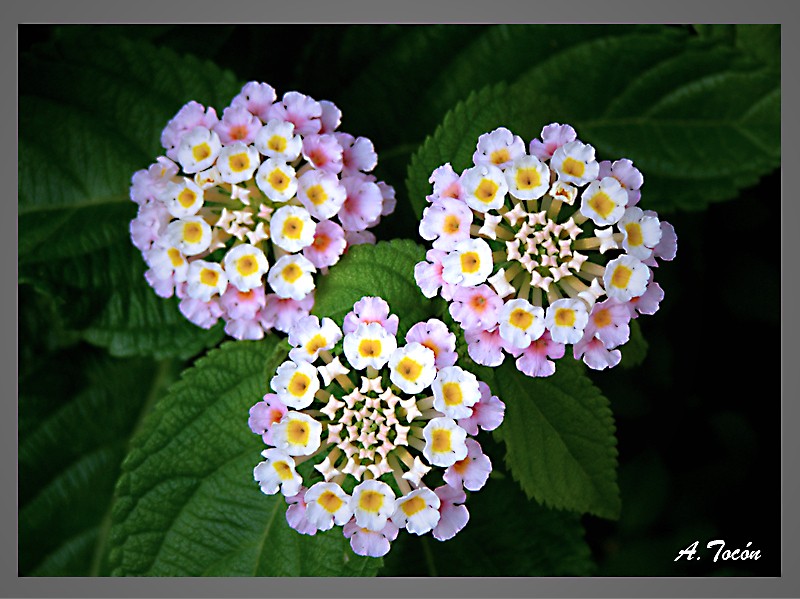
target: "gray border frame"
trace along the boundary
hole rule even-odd
[[[206,0],[161,1],[143,0],[126,4],[84,0],[58,3],[54,0],[30,0],[7,10],[2,39],[4,61],[17,56],[18,25],[41,23],[242,23],[418,23],[587,22],[650,23],[782,23],[782,72],[796,73],[799,53],[797,18],[781,0],[691,2],[674,0],[648,3],[634,0],[610,0],[602,3],[576,0],[560,5],[517,0],[470,1],[470,5],[432,0],[377,1],[363,0],[306,0],[294,4],[248,0],[225,4]],[[391,597],[424,596],[451,597],[646,597],[800,597],[798,545],[792,534],[799,530],[797,511],[784,508],[798,503],[798,468],[787,468],[782,455],[782,576],[778,578],[621,578],[391,579],[146,579],[18,578],[17,573],[17,497],[5,492],[1,498],[4,516],[0,521],[4,559],[2,563],[2,596],[31,597],[163,596],[184,597],[260,597],[264,596]],[[798,435],[785,435],[786,423],[799,421],[795,391],[799,386],[797,367],[797,351],[798,316],[791,308],[798,294],[797,283],[786,279],[798,273],[791,260],[798,254],[798,235],[786,224],[797,222],[798,202],[782,202],[781,227],[782,322],[781,351],[781,436],[784,455],[797,456],[800,442]],[[785,141],[797,139],[798,119],[789,107],[799,106],[796,77],[783,80],[782,151],[789,164],[797,164],[797,145]],[[17,443],[17,402],[9,397],[0,408],[3,471],[16,470]],[[17,274],[16,254],[17,226],[3,220],[4,267]],[[5,115],[16,113],[18,98],[4,93]],[[4,329],[18,333],[16,318],[12,319],[12,310],[4,310]],[[2,166],[9,180],[16,180],[17,172],[8,160]],[[16,381],[16,372],[7,372],[5,381]],[[6,72],[17,74],[18,66],[7,65]],[[16,137],[6,147],[16,147]],[[12,361],[4,359],[4,371]]]

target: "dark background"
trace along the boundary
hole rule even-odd
[[[695,213],[660,214],[676,227],[679,248],[676,260],[660,267],[655,274],[666,295],[657,315],[639,320],[650,349],[642,365],[591,374],[595,382],[610,400],[617,425],[622,513],[617,523],[585,516],[586,537],[603,576],[653,576],[780,575],[781,465],[780,397],[780,178],[776,172],[732,200]],[[414,236],[416,219],[405,201],[405,169],[411,154],[432,128],[421,118],[408,119],[418,127],[408,129],[407,145],[386,158],[380,148],[394,147],[398,140],[386,138],[380,123],[360,122],[338,96],[376,48],[365,48],[362,57],[350,47],[350,70],[336,68],[341,26],[117,26],[118,35],[147,38],[183,53],[195,53],[233,71],[240,80],[268,81],[280,93],[295,88],[315,97],[333,99],[344,113],[343,128],[372,138],[381,161],[376,174],[398,190],[398,210],[376,230],[379,239]],[[749,542],[762,553],[759,561],[715,563],[706,542],[723,538],[727,548],[742,548]],[[80,27],[20,27],[20,52],[59,35],[81,34]],[[697,540],[699,560],[673,562],[679,551]],[[277,47],[301,48],[279,62],[263,60]],[[398,27],[389,26],[380,33],[390,39]],[[297,76],[315,67],[315,78]],[[432,63],[432,57],[421,58],[420,69]],[[646,172],[642,205],[647,206]],[[434,126],[442,115],[433,115]],[[35,73],[20,73],[22,79]]]

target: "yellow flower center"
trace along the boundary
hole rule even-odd
[[[493,201],[499,188],[498,184],[490,179],[482,179],[475,192],[475,197],[479,200],[487,204]]]
[[[410,499],[404,502],[401,506],[401,508],[408,518],[424,509],[427,505],[425,501],[419,496],[415,496]]]
[[[510,313],[509,322],[512,326],[525,330],[529,328],[533,321],[533,315],[527,311],[519,308],[517,308]]]
[[[445,218],[444,225],[444,232],[452,234],[458,231],[460,227],[460,220],[457,216],[453,215],[449,215]]]
[[[595,324],[597,328],[603,328],[611,324],[612,320],[611,315],[609,310],[604,308],[598,311],[593,315],[593,319]]]
[[[176,248],[171,248],[167,250],[167,254],[172,264],[172,266],[176,268],[182,265],[184,262],[183,258],[180,253]]]
[[[293,476],[291,468],[286,462],[282,461],[278,461],[273,463],[273,467],[277,473],[279,477],[283,480],[290,480]]]
[[[204,284],[213,287],[217,285],[219,278],[219,273],[213,269],[203,268],[200,273],[200,281]]]
[[[556,310],[555,319],[555,323],[559,326],[573,327],[576,319],[575,312],[573,309],[560,308]]]
[[[541,183],[541,178],[539,172],[534,168],[521,168],[517,170],[516,177],[516,185],[519,190],[529,190],[539,186]]]
[[[442,389],[443,398],[446,405],[451,406],[461,405],[463,398],[463,396],[460,384],[456,382],[447,382],[443,384]]]
[[[472,274],[478,271],[480,267],[480,259],[477,252],[466,252],[460,256],[462,273]]]
[[[320,334],[316,334],[306,345],[306,350],[309,355],[313,355],[317,351],[326,346],[327,342],[325,338]]]
[[[491,153],[490,158],[493,164],[498,165],[502,164],[510,160],[510,156],[509,152],[507,148],[502,148]]]
[[[203,231],[202,227],[199,223],[195,222],[189,222],[184,225],[183,230],[183,238],[187,243],[194,244],[198,243],[202,239]]]
[[[296,264],[290,263],[281,271],[281,275],[284,280],[289,283],[293,283],[303,274],[301,268]]]
[[[432,450],[437,453],[451,452],[451,431],[444,429],[437,429],[433,431],[432,438]]]
[[[633,273],[633,270],[623,265],[618,265],[615,269],[611,279],[612,286],[619,288],[626,288]]]
[[[380,340],[376,339],[362,339],[359,345],[359,352],[361,356],[366,358],[371,357],[377,356],[381,354],[381,344]]]
[[[228,161],[231,171],[236,172],[241,172],[247,170],[250,166],[250,159],[247,153],[243,152],[242,153],[234,154],[229,157]]]
[[[300,397],[304,395],[308,389],[310,384],[310,379],[306,374],[298,372],[293,375],[287,388],[290,393],[296,397]],[[296,423],[300,421],[292,421]]]
[[[319,184],[312,186],[308,188],[306,194],[309,200],[316,206],[323,204],[328,198],[328,196],[323,187]]]
[[[332,514],[337,512],[343,504],[343,502],[337,495],[330,491],[325,491],[320,496],[317,501],[325,510]]]
[[[195,202],[197,198],[197,194],[189,188],[183,188],[183,190],[178,194],[177,199],[181,206],[185,208],[191,207]]]
[[[236,264],[236,268],[239,274],[244,277],[251,275],[257,272],[258,268],[256,257],[252,255],[245,255],[237,260]]]
[[[212,152],[210,147],[206,141],[193,147],[192,152],[193,157],[196,162],[200,162],[204,160],[210,156]]]
[[[281,153],[285,151],[287,145],[287,141],[284,137],[277,135],[273,135],[269,140],[267,144],[268,148],[274,152]]]
[[[625,227],[628,243],[633,246],[638,246],[643,244],[643,238],[640,223],[628,223]]]
[[[406,356],[401,359],[397,366],[397,370],[404,379],[411,381],[416,381],[421,374],[423,369],[422,365],[416,361]]]
[[[585,167],[584,163],[575,159],[571,157],[567,157],[562,164],[562,168],[563,172],[569,175],[576,177],[582,177],[584,173]]]
[[[303,220],[296,216],[289,216],[284,222],[282,229],[282,233],[284,237],[295,240],[299,239],[301,237],[304,226]]]
[[[288,186],[290,182],[289,177],[280,169],[276,168],[269,174],[268,180],[269,184],[276,190],[281,192],[285,190]]]
[[[291,420],[287,426],[287,439],[291,444],[304,446],[308,444],[310,433],[310,428],[306,422],[299,420]]]
[[[371,490],[366,490],[361,495],[359,501],[359,507],[363,510],[368,512],[377,513],[383,505],[384,497],[381,493]]]
[[[605,192],[600,191],[593,196],[588,202],[590,207],[604,219],[608,217],[616,206],[614,203]]]

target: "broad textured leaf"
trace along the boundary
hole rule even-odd
[[[49,285],[57,295],[56,300],[67,305],[92,297],[91,311],[97,318],[69,323],[84,333],[86,340],[109,347],[114,355],[143,355],[188,357],[221,340],[220,326],[208,332],[188,323],[178,311],[175,301],[166,302],[150,291],[142,276],[145,268],[139,253],[130,245],[128,226],[137,208],[128,198],[129,179],[136,170],[148,167],[162,151],[159,144],[161,130],[178,109],[191,99],[221,107],[240,89],[233,75],[191,57],[181,57],[169,50],[157,49],[147,43],[104,35],[72,36],[21,56],[20,100],[19,197],[18,211],[20,276]]]
[[[253,468],[261,460],[262,440],[247,428],[248,409],[265,394],[264,379],[286,357],[284,346],[273,336],[261,342],[228,342],[198,361],[155,407],[132,444],[132,448],[124,463],[114,506],[109,559],[110,572],[115,575],[178,576],[324,576],[373,574],[382,562],[354,555],[339,529],[306,537],[289,528],[285,518],[286,503],[282,495],[265,496],[253,479]]]
[[[741,188],[755,183],[780,164],[780,79],[776,69],[719,40],[699,38],[676,28],[657,35],[634,33],[580,43],[540,62],[512,84],[485,88],[456,106],[413,157],[406,186],[411,201],[419,215],[430,192],[429,175],[437,166],[450,161],[457,170],[467,167],[479,135],[503,124],[527,140],[539,135],[542,126],[555,121],[573,124],[581,139],[595,145],[599,159],[631,158],[645,175],[642,205],[656,210],[701,209],[710,202],[733,198]]]
[[[68,575],[96,575],[108,533],[108,522],[114,485],[130,438],[142,414],[176,373],[172,362],[157,363],[146,359],[123,360],[100,357],[84,346],[72,350],[55,354],[21,380],[19,408],[19,571],[21,575],[63,576]]]
[[[453,538],[445,542],[439,542],[428,535],[421,539],[412,535],[399,539],[385,560],[386,565],[381,572],[381,576],[423,576],[431,574],[431,569],[439,576],[502,577],[513,576],[584,576],[593,574],[594,568],[589,548],[584,539],[584,531],[578,514],[546,508],[527,499],[512,480],[492,476],[483,489],[471,494],[466,504],[471,516],[466,527]]]
[[[620,500],[616,477],[617,456],[614,421],[608,401],[583,373],[582,365],[566,359],[559,361],[554,376],[543,378],[528,378],[517,370],[513,361],[508,359],[496,371],[491,390],[506,403],[504,424],[494,432],[496,438],[506,443],[506,464],[527,495],[548,506],[593,514],[612,519],[619,516]]]
[[[389,303],[391,311],[400,317],[400,334],[417,322],[425,320],[434,315],[435,303],[424,296],[416,285],[414,274],[414,266],[425,259],[425,250],[419,245],[408,240],[395,240],[374,245],[355,245],[327,275],[318,279],[315,304],[312,312],[320,317],[327,316],[341,324],[345,315],[352,310],[354,303],[365,296],[380,296]]]

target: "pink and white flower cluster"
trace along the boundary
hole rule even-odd
[[[179,296],[181,313],[196,325],[208,329],[222,317],[227,334],[238,339],[259,339],[273,328],[285,332],[314,305],[315,274],[335,264],[350,245],[376,242],[369,229],[395,209],[394,189],[370,174],[378,162],[371,140],[337,131],[342,114],[334,104],[291,91],[278,100],[274,89],[266,83],[249,82],[218,117],[216,110],[193,101],[184,105],[162,131],[161,142],[166,153],[148,168],[134,173],[129,197],[140,207],[130,226],[131,238],[149,267],[144,276],[160,297]]]
[[[615,366],[621,359],[620,347],[630,339],[630,319],[656,312],[664,294],[652,274],[659,260],[673,260],[678,246],[674,228],[651,211],[638,207],[644,177],[629,159],[597,162],[594,147],[579,140],[572,126],[552,123],[526,147],[523,140],[504,127],[479,136],[471,167],[458,174],[448,163],[436,169],[429,178],[433,188],[419,228],[420,235],[433,243],[425,259],[415,267],[416,282],[427,297],[439,295],[450,302],[449,313],[463,327],[470,357],[479,364],[495,367],[503,362],[507,353],[516,358],[516,367],[530,377],[549,376],[555,372],[555,362],[571,344],[574,358],[597,370]]]
[[[355,553],[374,557],[385,556],[401,528],[419,536],[429,532],[439,541],[450,539],[465,526],[470,516],[466,507],[467,491],[478,491],[486,482],[493,466],[474,437],[479,429],[492,430],[501,425],[506,407],[485,384],[456,364],[456,337],[441,321],[433,319],[415,324],[405,333],[403,346],[398,344],[398,318],[381,297],[363,297],[345,318],[341,330],[330,318],[303,317],[291,328],[289,360],[280,365],[270,383],[272,391],[250,409],[249,427],[270,447],[262,452],[264,460],[254,468],[254,477],[265,494],[283,493],[289,506],[286,515],[288,523],[300,533],[312,535],[341,525]]]

